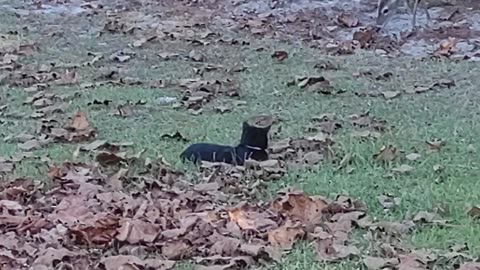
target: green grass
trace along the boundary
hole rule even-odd
[[[53,92],[61,94],[79,92],[83,94],[69,105],[67,116],[79,108],[87,113],[98,133],[98,137],[116,142],[134,141],[132,152],[147,148],[146,156],[164,155],[175,166],[182,167],[178,155],[188,144],[161,138],[162,134],[179,131],[194,142],[236,143],[240,135],[242,121],[255,114],[266,113],[276,114],[283,119],[282,137],[306,135],[304,128],[312,117],[324,113],[335,113],[346,121],[348,115],[369,110],[373,116],[382,118],[395,127],[376,141],[363,142],[350,136],[352,129],[346,122],[334,139],[346,152],[353,153],[355,157],[350,167],[354,169],[350,174],[345,170],[337,171],[328,164],[314,171],[293,171],[279,181],[270,184],[266,197],[273,197],[278,189],[292,185],[304,189],[310,194],[320,194],[332,197],[338,194],[346,194],[360,199],[368,205],[370,214],[378,219],[401,220],[408,211],[413,212],[423,210],[432,211],[437,207],[445,207],[449,210],[443,217],[458,226],[445,228],[426,226],[414,232],[407,241],[417,247],[445,249],[455,244],[468,243],[472,255],[480,256],[480,224],[466,215],[469,205],[480,203],[480,187],[479,176],[480,156],[468,150],[470,144],[480,151],[480,143],[477,137],[480,132],[479,96],[478,91],[480,66],[464,62],[458,63],[414,60],[407,58],[380,58],[370,53],[358,53],[353,56],[332,58],[307,48],[267,40],[252,42],[251,46],[229,45],[214,45],[198,48],[209,58],[208,62],[230,67],[240,63],[249,67],[248,71],[233,75],[241,84],[241,99],[248,105],[234,108],[233,113],[217,114],[208,106],[200,116],[192,116],[183,109],[157,106],[154,100],[161,96],[181,96],[176,88],[152,89],[145,86],[118,87],[104,86],[93,89],[82,89],[78,87],[52,87]],[[88,52],[104,52],[106,57],[117,49],[124,49],[134,40],[129,36],[107,34],[99,38],[89,35],[78,36],[73,32],[64,31],[65,38],[48,40],[39,36],[46,31],[24,35],[23,39],[39,41],[41,51],[23,60],[32,63],[43,63],[50,60],[59,63],[77,63],[89,60]],[[155,54],[161,51],[188,53],[192,46],[179,42],[147,44],[145,49],[133,49],[138,55],[127,64],[115,64],[104,59],[103,68],[120,67],[123,74],[144,79],[176,79],[197,77],[192,70],[192,66],[202,66],[184,59],[163,61]],[[316,262],[312,247],[301,245],[284,258],[285,262],[267,268],[278,269],[356,269],[356,262],[323,265]],[[388,101],[378,97],[360,97],[354,94],[380,89],[384,91],[406,89],[414,83],[429,84],[441,78],[456,79],[456,87],[415,95],[405,95]],[[320,74],[326,76],[334,86],[348,91],[339,96],[325,96],[285,85],[294,75],[313,75]],[[372,156],[385,144],[393,144],[407,154],[416,151],[423,156],[418,162],[398,161],[384,167],[373,161]],[[8,111],[31,111],[31,107],[22,104],[27,95],[22,89],[11,89],[1,85],[0,96],[10,105]],[[151,109],[142,109],[138,117],[121,118],[110,115],[116,105],[128,101],[146,100]],[[34,152],[39,155],[46,155],[58,162],[71,158],[76,145],[57,144]],[[27,160],[18,167],[13,176],[28,176],[43,180],[47,168],[36,160]],[[402,199],[401,206],[386,215],[375,197],[386,192]],[[6,136],[35,130],[35,120],[13,122],[0,132]],[[372,70],[373,74],[390,71],[396,75],[390,82],[378,82],[366,77],[355,78],[352,74],[363,70]],[[389,169],[405,163],[415,166],[415,171],[407,175],[385,177]],[[425,141],[438,137],[448,143],[439,153],[428,154]],[[320,71],[314,69],[315,62],[328,59],[341,66],[338,71]],[[280,63],[269,56],[276,48],[289,51],[290,58]],[[97,68],[83,67],[77,71],[87,83],[95,76]],[[0,151],[4,155],[14,154],[18,150],[15,144],[1,143]],[[0,31],[15,30],[17,19],[6,17]],[[94,100],[111,100],[114,105],[109,107],[88,107],[88,103]],[[217,71],[205,73],[206,78],[222,78],[224,74]],[[434,165],[441,165],[446,168],[440,173],[433,170]],[[269,49],[264,52],[254,51],[259,45]],[[65,22],[64,29],[77,22]]]

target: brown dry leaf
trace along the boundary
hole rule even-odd
[[[31,151],[40,148],[42,145],[39,140],[35,139],[31,139],[31,140],[26,141],[23,143],[18,145],[18,147],[24,151]]]
[[[387,123],[385,120],[370,116],[369,112],[364,113],[359,115],[355,114],[349,116],[350,121],[353,126],[361,128],[367,128],[372,131],[383,132],[388,129],[387,128]]]
[[[79,82],[79,76],[75,71],[71,71],[67,69],[64,74],[61,75],[60,79],[55,82],[60,85],[64,85],[75,84]]]
[[[408,88],[408,89],[404,91],[409,94],[417,94],[426,92],[432,90],[431,86],[427,86],[415,85],[411,88]]]
[[[319,164],[319,163],[325,159],[323,155],[324,154],[319,153],[315,151],[311,151],[306,153],[305,153],[301,159],[301,163],[304,164],[311,166]]]
[[[333,262],[353,257],[360,256],[360,251],[354,246],[341,243],[336,243],[330,238],[325,239],[320,239],[316,241],[315,246],[318,258],[322,261]]]
[[[385,258],[368,256],[364,256],[363,261],[364,265],[366,266],[368,270],[372,270],[389,269],[387,268],[393,267],[399,264],[400,262],[398,259],[394,258]]]
[[[391,72],[385,72],[375,77],[376,82],[377,81],[388,81],[392,78],[394,74]],[[393,91],[394,93],[398,91]],[[393,92],[391,91],[386,91],[389,92]]]
[[[329,80],[322,76],[311,77],[301,76],[296,76],[295,80],[288,82],[287,85],[288,86],[296,85],[301,88],[307,88],[307,90],[317,93],[319,93],[327,95],[339,93],[340,93],[344,92],[340,90],[335,91],[334,87],[330,84]]]
[[[53,263],[57,262],[70,259],[70,260],[76,257],[77,256],[82,255],[85,253],[83,251],[76,253],[64,248],[59,248],[57,249],[52,247],[48,247],[47,249],[42,250],[38,252],[37,256],[38,256],[35,260],[32,265],[38,267],[40,268],[38,269],[44,269],[39,267],[43,266],[48,268],[46,269],[50,269],[53,268],[55,264]]]
[[[397,236],[401,236],[408,233],[409,232],[415,227],[415,223],[412,221],[405,221],[401,223],[397,222],[396,222],[380,221],[382,222],[375,223],[370,225],[369,228],[373,230],[380,229],[384,231],[386,233],[390,235]]]
[[[240,207],[238,207],[228,211],[229,216],[232,221],[236,222],[239,227],[244,230],[256,230],[256,225],[255,220],[253,220],[245,210]]]
[[[365,138],[370,138],[377,139],[381,137],[381,133],[375,131],[363,130],[358,130],[360,131],[354,130],[356,131],[352,131],[351,136],[353,137],[367,139]]]
[[[450,88],[456,86],[456,84],[454,80],[445,78],[442,78],[433,84],[430,88],[433,89],[437,87],[440,88]]]
[[[129,61],[132,57],[136,55],[137,54],[133,51],[128,49],[123,49],[125,50],[121,50],[114,53],[110,56],[110,60],[122,63]]]
[[[107,182],[112,189],[112,190],[117,191],[121,191],[123,188],[122,177],[123,179],[126,175],[128,171],[128,169],[126,168],[120,168],[119,171],[110,177],[109,178]]]
[[[148,40],[147,38],[143,37],[139,39],[134,41],[132,45],[134,47],[142,47]]]
[[[11,162],[4,160],[3,161],[0,157],[0,173],[8,173],[12,172],[15,168],[15,164]]]
[[[313,85],[320,82],[324,82],[326,80],[323,76],[316,77],[298,76],[296,76],[295,80],[292,81],[287,84],[292,85],[296,85],[301,88],[305,88],[305,87]]]
[[[126,118],[127,117],[131,117],[135,115],[136,115],[137,110],[136,112],[135,106],[136,105],[131,102],[126,102],[125,104],[121,104],[117,105],[117,110],[116,115]]]
[[[115,55],[112,59],[119,62],[123,63],[126,62],[131,59],[131,56],[129,55]]]
[[[400,270],[421,270],[428,269],[426,263],[421,259],[419,257],[412,253],[409,254],[399,255],[400,263],[396,267]]]
[[[126,160],[125,153],[114,153],[105,151],[101,151],[99,152],[98,152],[95,158],[96,161],[100,163],[103,167],[115,166],[123,163],[127,161]]]
[[[296,226],[292,224],[288,221],[288,222],[278,228],[268,232],[268,242],[275,248],[283,249],[287,250],[292,248],[294,243],[304,236],[305,232],[303,230],[300,226]]]
[[[371,44],[375,41],[376,35],[376,30],[372,28],[368,27],[367,28],[356,31],[353,34],[352,41],[355,41],[359,43],[360,48],[369,48]]]
[[[343,26],[350,28],[355,27],[359,25],[359,20],[351,14],[343,13],[337,17],[337,21]]]
[[[85,113],[80,111],[78,111],[74,116],[71,123],[68,127],[73,129],[74,130],[85,130],[91,127],[90,126],[90,125],[87,118]]]
[[[420,157],[421,159],[421,155],[417,153],[412,153],[407,155],[406,154],[406,159],[410,160],[411,161],[415,161],[419,159]]]
[[[457,39],[453,37],[449,37],[447,40],[443,40],[439,45],[438,49],[434,52],[434,55],[448,57],[450,56],[457,51],[456,47],[457,41]]]
[[[113,143],[109,142],[106,140],[96,140],[88,144],[80,146],[80,150],[87,151],[101,150],[105,150],[111,152],[118,152],[122,146],[123,147],[132,146],[134,142],[129,142]]]
[[[381,92],[381,93],[385,99],[392,99],[400,96],[401,94],[401,92],[399,91],[384,91],[386,92]]]
[[[202,62],[206,61],[206,57],[202,54],[194,50],[190,51],[190,52],[188,56],[189,58],[196,62]]]
[[[381,195],[377,197],[378,200],[382,205],[385,211],[386,210],[390,210],[400,205],[401,201],[401,198],[399,198],[389,195],[391,194],[387,194],[385,195]]]
[[[336,116],[334,115],[324,114],[317,117],[312,118],[313,122],[307,127],[308,131],[320,132],[328,134],[332,134],[337,130],[341,128],[342,128],[342,124],[338,121],[336,120]]]
[[[217,105],[219,106],[214,106],[214,110],[219,113],[224,114],[222,113],[227,113],[232,111],[232,108],[230,106],[224,105]]]
[[[339,69],[338,65],[328,60],[319,60],[314,66],[314,68],[324,70],[337,70]]]
[[[162,60],[169,60],[179,57],[180,55],[176,53],[166,52],[162,52],[157,54]]]
[[[387,145],[389,146],[382,146],[382,147],[379,152],[373,155],[373,157],[376,161],[381,162],[391,162],[397,158],[397,148],[392,145]]]
[[[130,244],[147,243],[152,243],[156,239],[160,232],[160,226],[152,223],[143,221],[138,219],[125,219],[120,222],[121,227],[117,229],[118,235],[117,233],[116,239],[122,242],[126,242]]]
[[[414,216],[412,220],[417,223],[425,223],[437,225],[445,225],[449,222],[448,221],[443,219],[439,219],[437,214],[428,212],[426,211],[420,211]]]
[[[281,62],[282,61],[288,58],[288,52],[284,51],[275,51],[271,56],[271,57],[276,59],[277,60]]]
[[[446,142],[438,139],[435,140],[427,141],[426,142],[426,143],[428,147],[430,152],[439,152],[442,148],[442,147],[446,145]]]
[[[189,244],[184,241],[178,240],[176,241],[168,242],[162,247],[161,251],[163,256],[170,260],[180,260],[186,258],[190,256],[189,254],[192,250],[193,247]]]
[[[246,71],[250,68],[241,63],[237,63],[231,67],[227,69],[226,68],[226,72],[229,74],[232,74]]]
[[[474,206],[467,212],[467,216],[468,215],[473,218],[480,218],[480,207],[476,206]]]
[[[120,270],[118,269],[132,270],[141,269],[138,267],[144,267],[145,265],[144,261],[137,257],[138,256],[128,255],[116,255],[118,256],[103,257],[100,262],[102,263],[105,268],[105,270]]]
[[[456,270],[480,270],[480,262],[468,262],[463,264]]]
[[[281,259],[281,255],[280,253],[269,246],[257,244],[242,244],[240,247],[240,251],[248,255],[252,256],[256,258],[260,257],[266,257],[273,260],[278,263]]]
[[[406,164],[403,164],[398,167],[394,168],[391,169],[392,172],[394,172],[402,174],[410,173],[410,172],[414,171],[414,167],[411,166]]]
[[[326,208],[328,204],[324,199],[320,198],[313,198],[308,196],[301,192],[288,192],[272,202],[270,206],[273,209],[279,212],[285,213],[296,219],[300,221],[304,224],[316,224],[321,221],[322,217],[322,210]]]

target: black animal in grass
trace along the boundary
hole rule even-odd
[[[251,123],[245,122],[243,123],[242,134],[240,142],[237,146],[232,146],[209,143],[202,143],[192,144],[183,151],[180,156],[183,161],[191,161],[195,163],[200,163],[201,161],[216,162],[223,162],[235,165],[243,165],[246,159],[251,159],[261,161],[269,159],[266,150],[268,147],[268,135],[271,125],[271,121],[267,121],[267,124],[259,125],[259,123],[265,122],[265,117],[260,118],[256,118],[252,119]]]

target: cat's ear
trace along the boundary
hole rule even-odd
[[[247,122],[245,122],[247,121],[243,122],[242,127],[243,129],[247,129],[249,126]]]

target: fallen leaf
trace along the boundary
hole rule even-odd
[[[446,142],[441,140],[435,139],[437,140],[427,141],[426,142],[426,143],[428,147],[431,152],[437,152],[441,150],[442,148],[442,147],[446,145]]]
[[[36,139],[32,139],[30,140],[18,145],[19,148],[25,151],[29,151],[37,149],[41,147],[40,141]]]
[[[305,224],[315,224],[321,220],[322,216],[322,210],[326,208],[328,204],[324,199],[320,198],[312,198],[302,193],[291,192],[285,194],[281,197],[274,201],[272,203],[270,207],[277,211],[284,212],[293,217],[299,220]]]
[[[364,113],[359,115],[355,114],[349,116],[350,121],[353,126],[361,128],[367,128],[372,131],[380,132],[384,132],[387,128],[386,124],[388,123],[385,120],[370,116],[369,112]]]
[[[468,262],[463,264],[456,270],[480,270],[480,262]]]
[[[382,96],[383,95],[385,99],[392,99],[401,95],[401,92],[399,91],[384,91],[386,92],[382,92]]]
[[[396,159],[397,157],[397,148],[392,145],[387,145],[389,146],[382,146],[382,147],[379,152],[373,155],[373,157],[376,161],[383,162],[390,162]]]
[[[391,171],[403,174],[412,172],[413,170],[414,172],[414,167],[411,166],[406,164],[403,164],[399,166],[399,167],[391,169]]]
[[[412,153],[407,155],[406,154],[406,159],[410,160],[411,161],[415,161],[419,159],[420,157],[421,159],[421,155],[417,153]]]
[[[382,222],[375,223],[369,226],[370,229],[375,230],[380,228],[382,230],[386,233],[390,235],[397,236],[401,236],[408,233],[409,232],[414,228],[415,228],[415,223],[412,221],[405,221],[401,223],[400,222],[396,222],[380,221]]]
[[[440,219],[439,219],[437,214],[428,212],[426,211],[419,211],[413,218],[412,220],[417,223],[427,223],[439,225],[444,225],[448,222],[446,220]]]
[[[451,79],[443,78],[433,84],[430,88],[440,87],[441,88],[450,88],[456,85],[455,81]]]
[[[349,28],[358,26],[360,21],[351,14],[343,13],[337,17],[337,21],[342,25]]]
[[[435,52],[434,51],[434,55],[448,57],[450,56],[457,51],[456,47],[457,41],[457,39],[453,37],[449,37],[447,40],[443,40],[439,45],[439,46]]]
[[[470,217],[476,218],[480,218],[480,207],[477,206],[473,206],[467,213]]]
[[[378,139],[380,136],[381,138],[381,133],[375,131],[365,130],[362,130],[358,131],[352,131],[351,135],[354,137],[359,138],[369,138]]]
[[[8,173],[12,172],[15,168],[15,164],[11,162],[6,161],[2,161],[0,158],[0,173]]]
[[[401,199],[387,194],[388,195],[381,195],[377,197],[378,200],[382,205],[385,211],[386,210],[390,210],[400,205],[401,201]]]
[[[223,114],[224,113],[231,112],[232,110],[232,108],[228,106],[224,105],[217,105],[219,106],[214,106],[215,111]]]
[[[162,52],[157,54],[161,59],[165,60],[169,60],[179,57],[179,54],[175,53],[167,52]]]
[[[90,126],[90,125],[87,118],[85,113],[80,111],[78,111],[74,116],[71,123],[68,127],[73,129],[76,130],[84,130],[89,128]]]
[[[196,62],[204,62],[206,59],[206,57],[202,54],[194,50],[190,51],[189,55],[188,55],[190,59],[191,59]]]
[[[439,164],[435,164],[434,166],[433,164],[433,171],[437,173],[444,171],[445,167],[444,166]]]
[[[287,250],[292,248],[294,243],[304,235],[304,232],[302,228],[294,225],[287,222],[285,224],[278,228],[268,232],[268,241],[273,247]]]
[[[364,264],[367,268],[369,270],[376,270],[385,269],[389,267],[393,267],[399,264],[400,262],[398,259],[394,258],[385,258],[368,256],[364,256],[363,260],[362,260]]]
[[[331,239],[325,239],[321,240],[317,240],[315,246],[318,258],[322,261],[333,262],[353,257],[360,256],[360,251],[355,246],[342,244],[338,243],[334,243]]]
[[[279,61],[282,61],[288,58],[288,53],[285,51],[275,51],[272,55],[271,57],[274,58]]]
[[[143,37],[144,38],[141,38],[137,40],[134,41],[132,45],[134,46],[132,47],[141,47],[147,42],[147,38]]]
[[[231,220],[235,222],[241,229],[246,230],[256,230],[258,229],[259,221],[255,220],[255,216],[253,214],[250,210],[250,208],[245,205],[241,205],[243,206],[238,206],[228,211],[228,214]]]

